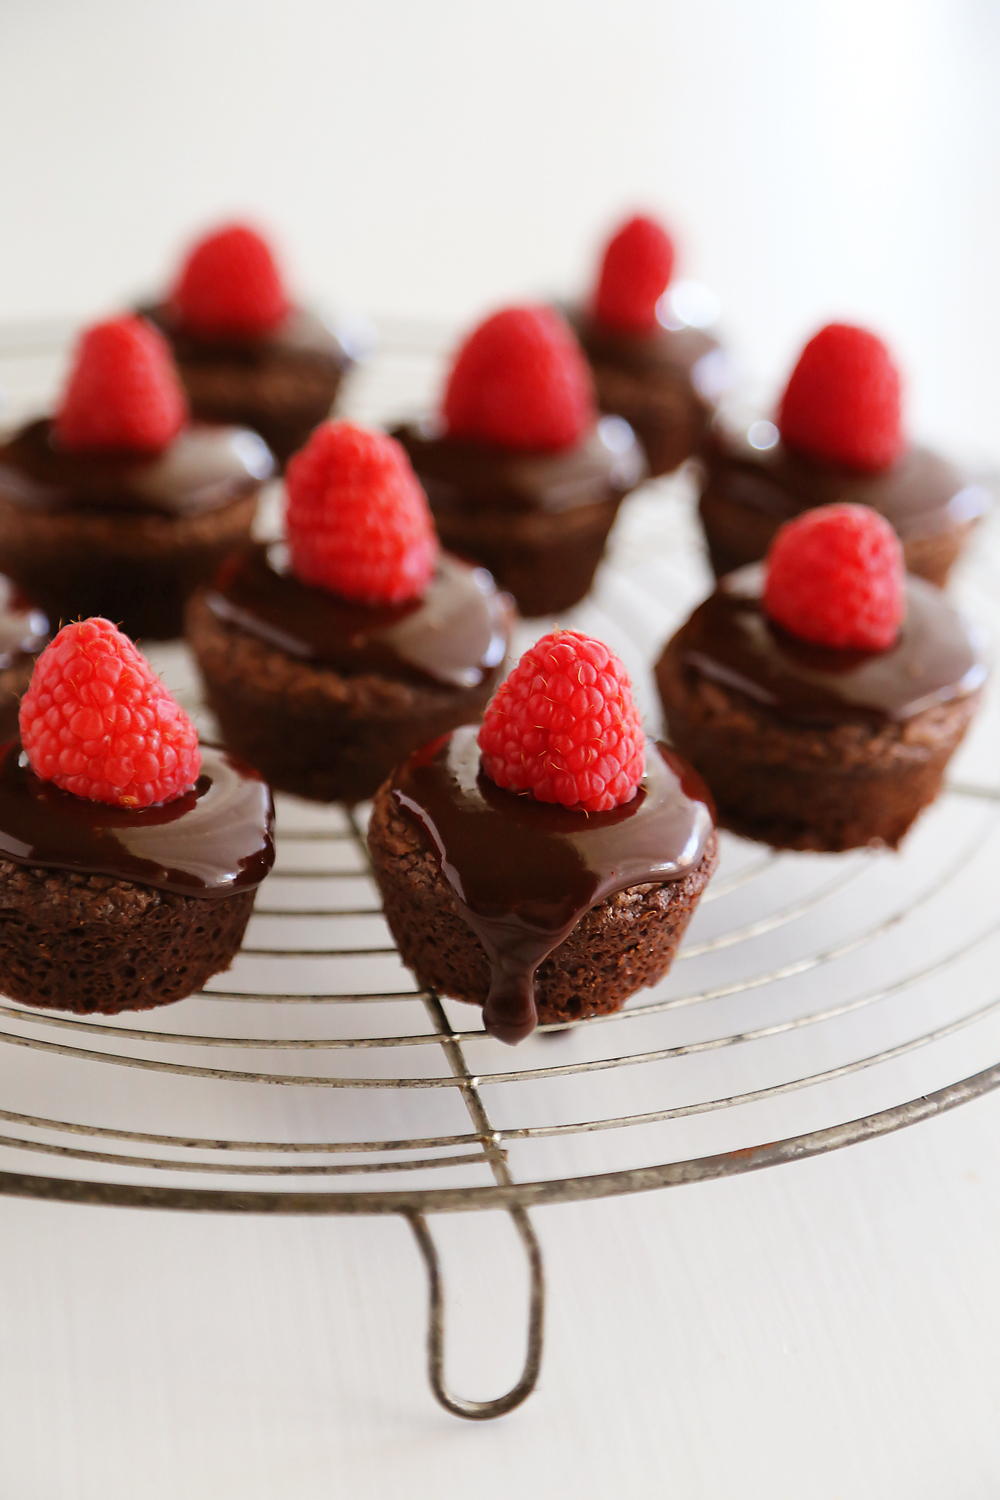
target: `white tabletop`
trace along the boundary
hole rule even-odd
[[[93,0],[86,6],[12,0],[0,10],[0,319],[95,315],[158,283],[189,233],[223,215],[249,212],[277,230],[298,285],[329,306],[462,320],[504,300],[581,288],[601,233],[623,211],[648,204],[676,224],[684,272],[714,287],[748,379],[773,387],[807,334],[832,315],[871,322],[897,346],[908,372],[912,429],[958,451],[1000,459],[997,101],[998,13],[972,0],[682,5],[681,0],[507,0],[505,6],[257,0]],[[1000,1490],[1000,1098],[993,1096],[882,1141],[756,1175],[625,1199],[536,1211],[551,1291],[540,1389],[518,1413],[492,1425],[461,1424],[435,1407],[423,1377],[426,1282],[407,1227],[400,1220],[215,1218],[0,1200],[0,1494],[13,1500],[191,1500],[233,1494],[252,1500],[441,1495],[674,1496],[687,1500],[889,1500],[940,1495],[989,1500]],[[516,1378],[523,1324],[520,1251],[501,1216],[460,1215],[435,1221],[451,1283],[451,1382],[466,1395],[491,1395]]]

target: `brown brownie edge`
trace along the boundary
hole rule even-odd
[[[393,767],[414,749],[463,723],[477,722],[504,672],[503,661],[468,690],[406,682],[368,674],[349,678],[324,665],[303,661],[218,618],[208,606],[203,590],[190,601],[187,618],[188,637],[198,663],[209,704],[219,722],[226,744],[263,775],[272,787],[316,800],[355,802],[370,798]]]
[[[710,476],[705,479],[698,505],[699,515],[713,572],[717,578],[764,557],[777,530],[790,516],[773,513],[735,498],[713,484]],[[951,569],[963,551],[976,522],[967,521],[956,523],[939,531],[902,539],[906,570],[942,588],[946,584]]]
[[[906,720],[877,723],[862,717],[825,725],[795,722],[735,689],[709,679],[682,659],[683,627],[667,645],[656,666],[656,679],[672,744],[702,775],[715,799],[721,825],[775,847],[835,852],[874,843],[896,848],[922,809],[937,796],[948,761],[971,723],[980,695],[976,693],[929,707]]]
[[[86,1014],[146,1009],[176,1001],[201,988],[211,976],[229,967],[239,948],[256,896],[255,888],[221,897],[186,896],[111,877],[27,866],[0,860],[0,990],[27,1005]]]
[[[257,504],[257,490],[217,509],[190,516],[171,516],[149,512],[47,511],[0,499],[0,567],[44,610],[55,628],[59,623],[100,614],[120,625],[131,638],[171,639],[182,634],[184,603],[191,591],[214,574],[224,556],[248,539]]]
[[[639,885],[614,893],[585,914],[562,944],[538,966],[535,985],[539,1021],[544,1024],[572,1021],[617,1010],[637,989],[657,983],[669,968],[678,945],[718,861],[717,837],[714,833],[699,864],[685,876],[671,881]],[[479,939],[464,919],[421,827],[396,804],[388,781],[377,792],[368,831],[369,849],[386,916],[402,958],[422,985],[459,1000],[484,1005],[489,991],[489,962]]]

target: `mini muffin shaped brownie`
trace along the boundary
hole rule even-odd
[[[474,331],[458,352],[446,387],[440,419],[402,426],[395,431],[427,493],[443,545],[459,555],[483,564],[515,598],[522,615],[555,614],[576,604],[588,591],[622,499],[646,472],[641,449],[630,427],[619,418],[597,418],[589,376],[580,351],[563,319],[547,308],[509,308],[488,319]]]
[[[712,565],[717,577],[763,557],[779,525],[805,511],[832,503],[863,504],[876,510],[890,522],[902,541],[907,570],[943,586],[972,529],[991,501],[987,491],[945,458],[907,441],[901,426],[901,381],[888,350],[872,333],[845,325],[831,324],[807,344],[788,383],[775,421],[718,419],[704,448],[704,476],[699,509]]]
[[[193,599],[187,627],[209,700],[228,744],[259,768],[274,788],[321,800],[359,801],[372,795],[394,765],[419,744],[481,714],[503,670],[513,609],[487,572],[440,552],[425,500],[403,451],[390,438],[342,423],[322,425],[287,471],[287,544],[251,547],[227,560],[212,585]]]
[[[976,637],[939,590],[921,579],[903,575],[899,542],[884,519],[860,507],[838,506],[812,512],[780,530],[765,566],[751,565],[725,577],[666,646],[655,671],[671,740],[703,776],[715,798],[723,825],[776,846],[835,851],[878,842],[895,848],[921,810],[938,794],[946,766],[972,719],[986,673]]]
[[[595,292],[589,305],[571,309],[567,315],[589,361],[601,410],[619,415],[628,421],[643,444],[652,475],[669,473],[700,447],[726,379],[726,358],[713,334],[683,318],[683,298],[672,299],[669,288],[674,264],[674,246],[662,226],[651,218],[639,216],[622,225],[606,247]]]
[[[274,470],[271,454],[259,436],[245,428],[188,425],[184,400],[165,344],[157,332],[137,318],[125,318],[93,327],[83,336],[57,417],[30,422],[0,446],[0,566],[55,623],[98,613],[121,623],[133,637],[169,638],[182,633],[184,601],[196,586],[212,576],[223,556],[248,538],[261,486]]]
[[[40,658],[20,712],[23,745],[11,741],[0,749],[0,991],[28,1005],[87,1013],[149,1008],[183,998],[228,966],[238,950],[258,887],[273,863],[273,810],[269,791],[259,777],[219,750],[199,748],[190,722],[129,641],[106,620],[94,619],[66,626]]]
[[[489,708],[481,730],[468,725],[410,755],[378,793],[369,827],[369,847],[386,917],[402,957],[422,985],[483,1007],[486,1030],[505,1042],[519,1042],[539,1023],[569,1022],[618,1009],[632,993],[664,976],[718,858],[710,799],[698,777],[672,751],[644,740],[625,671],[603,644],[571,631],[546,636],[524,656]]]
[[[194,416],[204,421],[245,425],[257,430],[282,462],[304,444],[313,428],[329,415],[343,379],[355,359],[348,345],[318,315],[290,302],[270,248],[255,231],[243,225],[229,225],[205,237],[192,248],[167,300],[143,311],[169,338]]]

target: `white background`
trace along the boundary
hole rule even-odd
[[[602,232],[621,212],[647,204],[676,226],[683,270],[719,291],[730,336],[751,379],[777,383],[806,335],[832,315],[868,321],[891,338],[908,370],[912,429],[963,451],[999,458],[1000,10],[989,0],[615,0],[366,0],[170,0],[0,0],[0,317],[94,316],[161,282],[188,234],[222,215],[248,212],[276,231],[298,289],[329,306],[464,319],[502,300],[582,287]],[[519,1414],[489,1429],[463,1426],[434,1408],[422,1379],[423,1275],[404,1226],[393,1223],[193,1220],[0,1201],[0,1494],[7,1500],[385,1497],[459,1494],[764,1500],[986,1500],[1000,1493],[1000,1101],[990,1099],[885,1142],[749,1179],[537,1215],[553,1286],[542,1389]],[[513,1377],[519,1323],[493,1328],[472,1252],[489,1225],[464,1219],[444,1226],[468,1349],[496,1338],[495,1389]],[[481,1366],[460,1348],[455,1371],[473,1386]]]

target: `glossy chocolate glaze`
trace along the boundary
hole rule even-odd
[[[603,503],[634,488],[646,471],[640,444],[628,424],[618,417],[602,417],[579,444],[550,453],[523,453],[449,436],[433,419],[401,426],[391,434],[403,445],[434,509],[484,510],[488,509],[556,512]]]
[[[349,347],[319,315],[300,307],[292,307],[283,322],[271,330],[242,337],[229,334],[214,336],[185,329],[168,303],[139,308],[139,312],[168,336],[179,361],[195,363],[226,362],[259,367],[283,358],[299,356],[344,371],[353,363],[354,355]]]
[[[20,865],[104,875],[189,896],[220,898],[258,886],[273,865],[273,802],[265,782],[222,750],[203,746],[201,774],[195,788],[170,802],[141,809],[118,808],[76,796],[36,777],[23,761],[20,744],[15,740],[0,748],[0,858]]]
[[[43,612],[31,606],[10,580],[0,575],[0,671],[7,669],[19,659],[36,656],[47,643],[50,632],[49,621]]]
[[[540,962],[563,942],[584,914],[614,892],[633,886],[683,877],[700,863],[713,829],[710,797],[697,775],[665,747],[648,742],[646,773],[633,801],[609,812],[590,815],[500,789],[481,771],[476,726],[466,726],[411,755],[393,774],[393,798],[423,826],[461,913],[484,946],[491,966],[491,985],[483,1016],[487,1031],[510,1044],[528,1035],[537,1023],[533,977]]]
[[[704,329],[685,325],[669,327],[657,322],[649,332],[633,333],[614,328],[601,322],[581,306],[561,309],[591,361],[595,363],[606,363],[638,373],[661,371],[669,371],[693,378],[700,361],[719,350],[718,340]]]
[[[463,689],[475,687],[502,662],[506,651],[510,616],[509,598],[498,592],[489,573],[443,553],[424,598],[397,606],[373,606],[346,600],[326,590],[300,582],[290,570],[284,545],[253,546],[227,559],[205,599],[209,609],[219,619],[253,635],[298,658],[327,666],[348,677],[371,673],[391,679]]]
[[[811,508],[832,503],[851,502],[870,506],[887,518],[903,541],[940,534],[980,517],[992,503],[989,492],[943,458],[921,447],[909,447],[894,465],[874,475],[820,462],[796,453],[781,442],[773,425],[760,420],[735,426],[716,423],[705,452],[709,488],[727,500],[762,510],[782,521]],[[751,438],[770,443],[768,447],[757,447]]]
[[[148,512],[172,516],[191,516],[218,510],[255,492],[274,473],[274,460],[263,439],[247,428],[192,423],[161,453],[150,457],[119,451],[72,453],[59,449],[50,419],[41,419],[22,428],[0,448],[0,502],[49,511]]]
[[[677,641],[682,662],[700,674],[794,719],[812,723],[864,719],[876,722],[903,721],[936,704],[971,694],[982,685],[987,672],[978,638],[938,588],[912,575],[907,578],[905,616],[896,644],[882,653],[817,646],[796,638],[767,618],[762,607],[764,567],[756,563],[726,576],[682,628]]]

